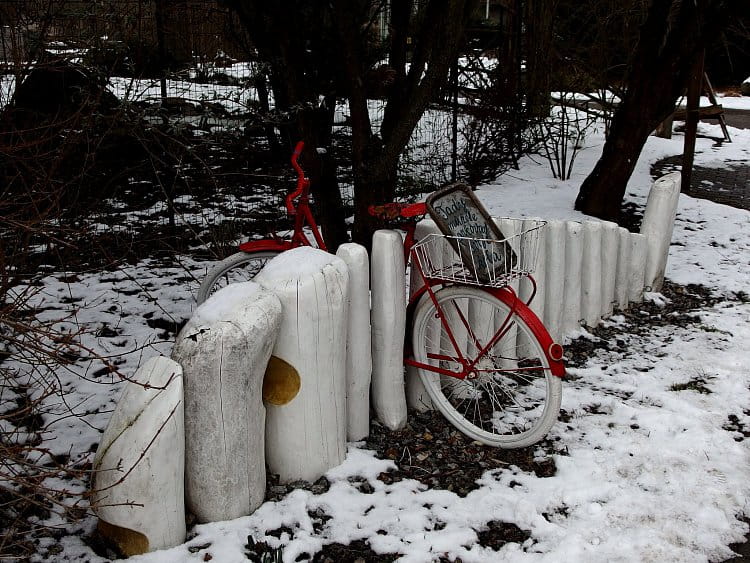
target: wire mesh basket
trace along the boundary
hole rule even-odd
[[[523,219],[501,219],[501,228],[506,238],[498,240],[452,236],[440,234],[430,234],[415,244],[412,250],[412,261],[417,264],[424,276],[429,279],[463,284],[494,287],[501,287],[509,284],[512,280],[529,275],[534,271],[538,257],[540,235],[546,222],[541,220]]]

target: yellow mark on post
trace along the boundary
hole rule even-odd
[[[147,553],[149,550],[149,542],[147,537],[143,534],[137,531],[111,524],[103,520],[99,519],[97,529],[100,536],[106,543],[115,548],[116,551],[127,557]]]
[[[291,365],[285,361],[275,356],[271,356],[266,370],[263,385],[263,400],[273,405],[279,406],[289,403],[298,394],[300,387],[300,377],[296,369]]]

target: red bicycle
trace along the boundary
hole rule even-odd
[[[275,233],[271,233],[268,238],[250,241],[240,244],[238,252],[227,257],[209,270],[197,293],[197,303],[202,303],[212,294],[228,284],[252,280],[268,260],[282,252],[300,246],[310,246],[311,242],[305,234],[306,227],[312,235],[317,246],[323,250],[327,250],[310,207],[310,182],[298,162],[299,157],[304,147],[304,142],[300,141],[296,146],[290,162],[297,173],[296,189],[286,197],[285,206],[289,217],[295,220],[291,238],[287,239],[281,238]]]
[[[404,364],[415,368],[433,404],[455,427],[468,436],[485,444],[506,448],[525,447],[541,440],[556,421],[561,403],[561,380],[565,372],[562,347],[554,341],[529,305],[537,291],[531,271],[535,258],[535,244],[544,222],[525,221],[510,237],[478,238],[430,233],[417,242],[415,235],[417,223],[428,213],[424,202],[411,204],[393,203],[370,207],[371,214],[404,230],[404,254],[420,286],[410,298],[407,311],[407,342]],[[198,293],[199,304],[225,284],[252,279],[267,261],[279,253],[294,247],[313,244],[304,231],[309,231],[318,248],[326,249],[309,206],[309,182],[297,161],[304,145],[300,141],[294,151],[291,162],[298,175],[296,190],[286,198],[286,207],[295,224],[291,239],[273,237],[241,244],[239,252],[223,260],[210,270]],[[522,301],[513,287],[522,277],[534,287],[528,300]]]

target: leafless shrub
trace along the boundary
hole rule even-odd
[[[68,401],[60,380],[61,370],[70,369],[81,354],[80,333],[59,328],[58,321],[41,321],[33,304],[38,288],[27,284],[13,289],[5,287],[0,295],[0,484],[0,557],[21,557],[33,550],[32,540],[54,513],[68,521],[80,519],[85,514],[82,490],[67,489],[66,482],[84,482],[89,469],[87,457],[74,459],[66,455],[54,454],[47,446],[51,437],[50,427],[64,418],[82,416]]]
[[[553,106],[548,117],[540,120],[537,127],[542,150],[548,161],[554,178],[565,180],[570,178],[577,155],[582,148],[587,134],[596,121],[596,114],[590,111],[586,101],[579,101],[573,93],[560,93]]]
[[[458,131],[461,139],[460,162],[466,176],[466,180],[470,185],[475,186],[483,182],[491,182],[501,174],[512,168],[517,168],[520,156],[529,150],[533,138],[528,133],[526,119],[515,107],[483,108],[472,111]]]
[[[497,58],[478,53],[466,54],[457,67],[458,77],[454,86],[456,90],[454,105],[457,110],[457,148],[461,174],[470,185],[475,186],[484,182],[490,182],[509,169],[518,167],[518,159],[532,149],[535,139],[530,130],[531,112],[527,101],[520,88],[520,61],[498,52]],[[504,67],[503,63],[517,65],[516,69]]]

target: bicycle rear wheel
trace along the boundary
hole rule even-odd
[[[229,256],[211,268],[201,284],[196,297],[198,304],[202,304],[209,297],[218,290],[232,283],[251,281],[257,274],[266,262],[280,253],[275,251],[259,251],[255,252],[240,252]]]
[[[435,305],[429,295],[425,295],[417,306],[412,327],[413,354],[416,361],[460,373],[463,369],[460,356],[473,363],[487,345],[492,343],[486,354],[479,359],[470,377],[463,379],[443,375],[424,369],[419,369],[419,375],[432,401],[450,423],[466,435],[484,444],[504,448],[520,448],[536,443],[544,437],[557,419],[561,401],[561,380],[551,373],[549,361],[535,333],[517,312],[527,306],[517,301],[512,307],[488,292],[474,287],[458,286],[439,289],[435,296],[446,323],[441,322]],[[446,325],[450,328],[451,340]]]

